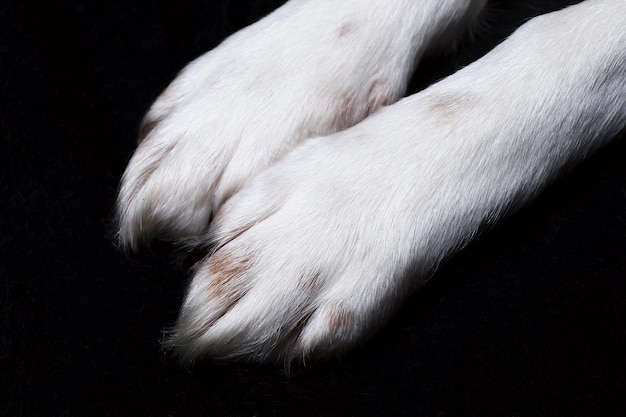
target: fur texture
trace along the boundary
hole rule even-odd
[[[144,122],[141,142],[123,177],[118,202],[120,243],[132,249],[157,237],[206,245],[208,255],[194,267],[192,281],[170,342],[186,361],[202,357],[240,359],[262,362],[326,357],[342,353],[373,334],[414,290],[432,275],[440,263],[467,243],[482,229],[533,198],[554,177],[617,135],[626,126],[626,3],[621,0],[592,0],[531,20],[483,58],[421,92],[392,104],[402,95],[414,63],[426,49],[449,44],[477,20],[486,1],[455,0],[403,1],[362,1],[292,0],[268,17],[234,35],[222,45],[190,64],[154,104]]]

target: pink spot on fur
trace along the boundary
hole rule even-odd
[[[347,22],[340,26],[338,30],[337,29],[338,38],[341,38],[354,31],[355,30],[355,26],[352,22]]]
[[[382,107],[392,103],[396,98],[393,90],[389,87],[387,83],[380,81],[374,81],[364,97],[359,95],[347,96],[342,100],[339,107],[331,120],[332,133],[338,131],[348,128],[364,119]]]

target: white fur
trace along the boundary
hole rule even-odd
[[[143,124],[157,124],[134,155],[123,178],[119,198],[119,232],[121,242],[135,249],[141,240],[150,241],[156,237],[175,238],[203,234],[213,212],[249,178],[279,159],[304,139],[336,132],[356,124],[381,106],[396,101],[404,92],[415,61],[426,49],[443,40],[451,42],[459,31],[477,14],[485,0],[431,0],[423,3],[410,0],[380,0],[365,2],[358,0],[292,0],[266,18],[235,34],[218,47],[190,64],[154,104]]]
[[[123,179],[119,202],[120,240],[133,248],[141,239],[159,236],[182,240],[205,233],[204,242],[214,245],[210,255],[198,263],[171,342],[188,361],[201,357],[238,358],[260,362],[335,355],[346,351],[381,327],[407,296],[431,276],[441,262],[472,239],[477,232],[533,197],[556,175],[614,137],[626,124],[626,3],[622,0],[592,0],[531,20],[483,58],[425,90],[382,109],[358,123],[374,110],[368,100],[372,85],[383,85],[390,101],[401,95],[415,58],[444,35],[450,40],[479,13],[485,1],[357,1],[293,0],[273,14],[235,36],[188,67],[150,111],[148,118],[162,119],[133,157]],[[347,92],[355,107],[340,126],[330,123]],[[168,146],[174,146],[143,182],[141,172]],[[337,38],[345,22],[354,22],[353,31]],[[211,227],[205,225],[219,207]],[[304,141],[307,136],[328,135]]]

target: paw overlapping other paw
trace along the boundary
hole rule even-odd
[[[312,356],[325,357],[345,351],[385,315],[372,319],[354,293],[364,281],[357,278],[367,266],[350,254],[351,232],[339,219],[354,208],[328,203],[329,194],[334,194],[332,170],[324,174],[322,165],[337,157],[322,145],[310,155],[301,154],[279,168],[256,178],[308,137],[328,134],[345,129],[394,99],[399,93],[401,82],[390,88],[384,79],[366,75],[347,84],[334,77],[334,69],[293,77],[287,74],[293,65],[276,56],[277,62],[270,62],[267,55],[255,60],[239,35],[188,66],[157,100],[142,123],[139,145],[122,179],[118,202],[118,239],[122,248],[134,250],[156,239],[187,245],[197,243],[219,249],[203,258],[194,268],[192,282],[169,343],[187,362],[202,357],[286,362]]]
[[[387,68],[388,64],[366,65],[370,53],[345,42],[328,42],[326,38],[336,36],[332,23],[320,24],[317,32],[306,29],[315,25],[303,25],[301,21],[308,16],[294,10],[287,18],[278,12],[235,34],[221,45],[188,65],[152,106],[141,126],[140,143],[122,179],[118,201],[118,226],[120,243],[133,249],[154,239],[177,240],[201,235],[220,206],[250,178],[283,157],[293,148],[308,138],[330,134],[352,126],[382,106],[396,100],[403,88],[406,68]],[[284,34],[278,40],[275,34]]]

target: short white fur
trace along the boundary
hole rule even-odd
[[[188,67],[149,112],[148,119],[160,121],[135,153],[123,178],[119,200],[120,240],[131,247],[157,236],[183,241],[194,237],[215,247],[197,266],[170,342],[186,361],[203,357],[285,362],[340,354],[372,335],[416,288],[432,275],[441,262],[468,243],[479,231],[534,197],[554,177],[615,137],[626,125],[626,8],[624,0],[591,0],[531,20],[483,58],[421,92],[386,107],[401,95],[416,58],[443,37],[447,44],[479,15],[485,1],[360,1],[292,0],[267,18],[241,32]],[[357,107],[338,126],[331,123],[347,92]],[[387,88],[388,99],[371,109],[369,93],[378,81]],[[208,220],[219,210],[209,228]]]

